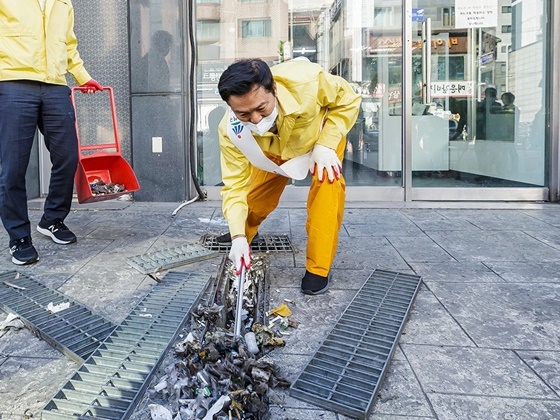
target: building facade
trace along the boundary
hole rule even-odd
[[[182,201],[201,195],[218,200],[221,180],[216,127],[226,109],[217,92],[217,80],[228,65],[239,58],[260,57],[271,65],[303,55],[350,82],[362,96],[361,114],[348,136],[343,170],[347,183],[348,200],[407,201],[423,200],[430,201],[558,201],[558,129],[559,77],[556,67],[560,41],[552,35],[560,29],[559,6],[552,0],[133,0],[124,1],[100,0],[74,3],[79,49],[90,73],[103,84],[114,86],[123,154],[132,164],[142,188],[134,195],[137,201]],[[104,97],[76,104],[82,137],[96,140],[110,133]],[[295,199],[305,199],[307,180],[290,184],[285,195]],[[45,185],[46,170],[39,170],[40,185]],[[44,167],[45,155],[39,151],[39,168]]]

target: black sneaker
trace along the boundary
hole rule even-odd
[[[10,249],[10,253],[12,257],[12,262],[17,265],[25,265],[34,263],[38,261],[39,257],[37,252],[35,248],[32,244],[31,236],[27,236],[18,240],[13,240],[9,242]]]
[[[55,243],[62,244],[68,244],[73,243],[77,241],[75,234],[71,232],[65,224],[60,220],[56,220],[55,222],[49,225],[42,225],[42,221],[38,224],[37,229],[40,233],[51,238]]]
[[[216,237],[216,240],[219,244],[224,245],[231,245],[231,233],[227,233]],[[250,245],[252,246],[256,246],[261,240],[261,239],[258,233],[257,233],[253,239]]]
[[[311,273],[306,270],[304,277],[302,279],[302,283],[301,287],[302,293],[309,295],[318,295],[324,293],[328,290],[329,286],[329,276],[325,277],[315,274]]]

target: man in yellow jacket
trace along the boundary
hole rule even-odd
[[[239,273],[243,265],[250,267],[251,253],[249,244],[257,234],[259,226],[276,207],[289,177],[303,179],[310,170],[312,177],[307,204],[308,216],[306,226],[308,237],[305,272],[301,287],[303,293],[314,295],[325,292],[328,288],[329,274],[338,244],[338,234],[343,218],[345,195],[345,182],[341,172],[347,134],[355,122],[358,115],[361,98],[343,78],[329,74],[318,65],[303,59],[296,59],[269,68],[261,59],[246,59],[233,63],[222,74],[218,86],[221,97],[231,107],[219,127],[223,186],[222,193],[224,215],[228,223],[231,248],[229,256]]]
[[[31,229],[28,213],[25,177],[33,141],[37,127],[42,132],[52,163],[49,191],[45,201],[44,213],[37,227],[38,231],[60,244],[76,243],[76,236],[65,226],[64,221],[71,208],[74,175],[78,160],[78,148],[75,125],[75,115],[66,81],[67,72],[71,73],[84,92],[94,92],[103,89],[86,71],[77,49],[77,40],[73,30],[74,20],[74,10],[70,0],[0,0],[0,216],[9,236],[9,245],[13,263],[19,265],[30,264],[38,261],[39,257],[31,239]]]

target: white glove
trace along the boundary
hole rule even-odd
[[[342,165],[336,153],[333,149],[317,144],[314,147],[310,157],[310,171],[313,176],[315,173],[315,164],[317,167],[318,178],[320,182],[323,182],[324,170],[326,170],[329,181],[333,183],[335,179],[339,179],[341,173]]]
[[[248,269],[251,267],[252,259],[251,254],[251,250],[245,236],[240,236],[233,239],[229,255],[229,259],[233,262],[236,268],[236,273],[238,276],[241,272],[242,264]]]

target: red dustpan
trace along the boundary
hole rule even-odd
[[[77,115],[76,119],[76,129],[78,137],[79,153],[79,160],[77,170],[75,174],[75,183],[79,204],[88,203],[113,199],[140,189],[136,176],[129,163],[122,157],[121,152],[113,91],[112,87],[103,87],[103,91],[108,91],[110,100],[114,135],[114,143],[108,143],[82,145],[80,138]],[[72,101],[76,110],[76,104],[74,92],[78,90],[83,91],[82,87],[72,87]],[[97,187],[101,185],[108,187],[103,189]]]

